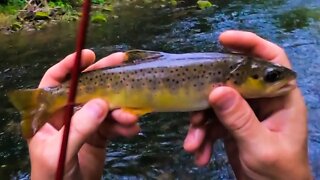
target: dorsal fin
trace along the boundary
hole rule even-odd
[[[158,60],[163,56],[164,56],[165,53],[156,51],[138,50],[130,50],[125,52],[126,56],[125,64],[131,64],[131,63],[135,64],[147,61],[151,61]]]

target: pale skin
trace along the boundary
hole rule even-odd
[[[310,168],[308,164],[307,145],[307,113],[305,104],[299,88],[295,89],[285,96],[269,99],[249,100],[251,106],[233,89],[226,87],[220,87],[213,90],[208,98],[216,117],[204,112],[196,112],[192,115],[190,128],[184,143],[184,149],[189,152],[193,153],[195,157],[195,163],[200,166],[206,165],[209,161],[212,153],[212,144],[219,138],[223,138],[229,161],[233,169],[237,179],[289,179],[293,180],[312,179]],[[260,57],[285,66],[290,67],[290,63],[283,49],[276,45],[259,37],[253,33],[237,31],[226,31],[219,38],[220,42],[227,48]],[[210,117],[213,120],[207,121]]]
[[[107,141],[117,136],[131,137],[137,134],[141,130],[136,123],[138,119],[137,117],[121,110],[116,110],[109,112],[107,102],[100,99],[93,99],[87,103],[78,111],[72,116],[68,145],[64,179],[99,179],[102,175],[106,151],[106,147]],[[63,111],[56,113],[49,121],[51,122],[46,124],[31,138],[27,140],[29,148],[29,152],[31,161],[31,179],[37,180],[48,179],[54,179],[60,152],[60,145],[62,140],[63,130],[62,124],[63,120]],[[39,87],[55,86],[61,83],[72,69],[75,53],[68,56],[57,64],[50,68],[45,74],[40,82]],[[95,58],[95,54],[89,50],[84,50],[82,54],[82,68],[86,71],[120,64],[124,58],[124,53],[115,53],[102,59],[94,64]]]
[[[298,87],[286,96],[270,99],[261,99],[250,102],[251,107],[235,90],[227,87],[220,87],[213,90],[208,98],[216,117],[214,118],[213,113],[197,112],[193,113],[189,130],[184,143],[184,149],[195,155],[195,163],[200,166],[208,164],[211,157],[212,146],[216,139],[223,138],[230,163],[238,179],[312,179],[307,154],[307,116],[305,104]],[[72,117],[65,172],[65,179],[101,179],[105,160],[107,141],[116,136],[130,137],[136,135],[140,130],[137,124],[138,117],[117,109],[109,113],[107,102],[95,98],[87,103],[78,111]],[[62,122],[62,112],[57,112],[46,125],[37,132],[35,136],[27,140],[29,148],[32,169],[31,174],[31,179],[54,179],[57,165],[63,131]],[[263,39],[252,33],[237,31],[228,31],[221,34],[219,40],[226,48],[247,53],[290,67],[289,61],[284,51],[276,45]],[[60,84],[71,70],[75,54],[68,56],[46,72],[40,83],[39,87],[54,86]],[[95,59],[94,53],[89,50],[83,50],[82,69],[89,70],[120,64],[124,58],[124,53],[115,53],[93,64]]]

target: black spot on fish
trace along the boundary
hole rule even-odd
[[[258,79],[260,77],[256,74],[255,74],[251,77],[254,79]]]
[[[238,84],[238,81],[236,80],[235,79],[234,84]]]
[[[221,73],[221,71],[216,72],[218,73],[219,76]]]

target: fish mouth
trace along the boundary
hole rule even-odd
[[[277,91],[278,96],[279,95],[281,95],[285,94],[294,89],[298,86],[296,84],[293,80],[289,82],[280,86]]]

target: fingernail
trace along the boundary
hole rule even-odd
[[[229,92],[227,93],[223,93],[226,94],[222,96],[218,99],[216,103],[215,103],[217,108],[221,111],[225,111],[229,109],[234,105],[236,97],[234,93],[233,92]]]

